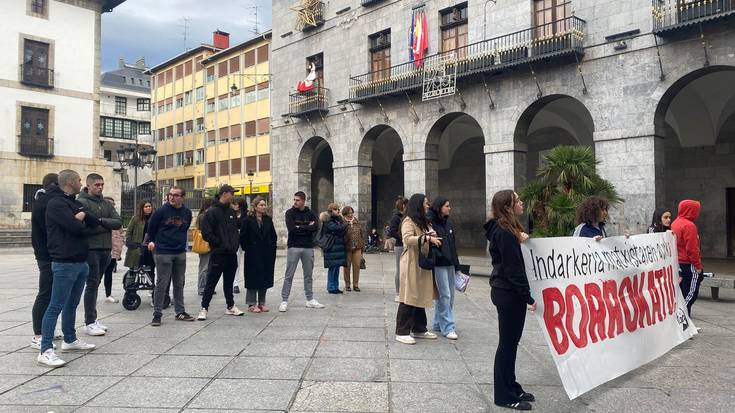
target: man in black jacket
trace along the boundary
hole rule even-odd
[[[201,232],[203,237],[209,244],[211,252],[205,290],[202,299],[200,312],[197,318],[199,320],[206,320],[209,306],[215,288],[220,278],[223,277],[223,290],[227,307],[225,315],[241,316],[245,314],[234,305],[233,284],[238,265],[237,252],[239,245],[239,222],[234,209],[230,206],[235,191],[232,186],[225,184],[220,187],[218,194],[212,205],[201,221]]]
[[[312,279],[314,260],[314,236],[318,229],[318,220],[316,216],[305,204],[306,196],[304,192],[299,191],[294,194],[293,207],[285,213],[285,220],[288,231],[287,252],[287,263],[284,282],[282,289],[282,302],[279,307],[280,312],[287,311],[289,297],[295,271],[300,260],[302,264],[307,308],[325,308],[317,300],[313,298]]]
[[[37,358],[38,363],[50,367],[58,367],[66,364],[54,352],[52,341],[58,316],[62,313],[62,331],[64,336],[61,351],[88,350],[96,347],[78,339],[75,332],[75,323],[76,311],[88,274],[89,268],[87,263],[88,249],[86,230],[100,225],[100,220],[87,212],[85,207],[74,198],[81,190],[81,179],[75,171],[64,170],[59,173],[59,186],[50,188],[48,192],[48,202],[45,215],[46,223],[48,252],[52,262],[53,283],[50,302],[42,320],[41,352]]]
[[[32,244],[37,265],[39,269],[39,287],[37,295],[35,299],[32,311],[32,323],[34,335],[29,346],[40,351],[41,345],[41,327],[43,316],[50,302],[53,279],[51,268],[51,260],[48,251],[47,242],[45,212],[47,207],[48,199],[46,191],[50,190],[52,186],[58,186],[58,174],[54,173],[50,173],[44,176],[42,183],[43,188],[37,192],[34,198],[31,221],[32,223]]]

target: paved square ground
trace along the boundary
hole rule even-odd
[[[224,299],[220,288],[211,305],[209,321],[184,323],[173,319],[172,309],[165,310],[163,327],[149,327],[152,310],[147,292],[141,292],[142,304],[137,311],[127,311],[119,304],[103,303],[104,290],[100,288],[99,319],[110,328],[106,337],[81,337],[99,347],[88,354],[60,354],[69,364],[55,371],[35,364],[36,351],[28,347],[31,335],[31,310],[38,283],[36,266],[30,249],[0,250],[2,264],[0,299],[0,411],[109,412],[285,411],[300,412],[476,412],[503,411],[492,404],[492,365],[498,335],[495,308],[490,304],[488,278],[474,277],[466,294],[457,294],[455,309],[459,340],[420,341],[415,347],[395,343],[394,258],[388,254],[369,255],[361,279],[361,291],[337,296],[326,294],[326,273],[318,256],[314,282],[316,297],[327,306],[324,310],[305,309],[301,271],[297,270],[288,313],[277,312],[285,262],[284,251],[279,251],[275,287],[267,293],[272,312],[238,317],[224,316]],[[735,412],[735,292],[722,290],[720,302],[712,302],[704,289],[695,307],[694,320],[703,333],[655,361],[573,400],[567,398],[536,321],[529,317],[519,351],[518,380],[538,398],[533,410],[548,412],[606,412],[610,411],[681,412]],[[197,255],[187,255],[186,310],[196,316],[200,300],[195,291]],[[114,275],[114,295],[120,298],[123,266]],[[237,304],[244,309],[244,294],[236,295]]]

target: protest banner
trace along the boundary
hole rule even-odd
[[[622,237],[606,238],[598,242],[591,238],[572,237],[531,239],[521,245],[532,297],[537,301],[536,317],[540,324],[566,392],[571,399],[659,357],[697,333],[689,317],[678,283],[678,263],[675,236],[670,232]]]

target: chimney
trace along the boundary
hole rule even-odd
[[[121,69],[125,68],[125,61],[124,57],[120,57],[119,60],[119,65],[118,63],[119,69]]]
[[[220,30],[216,30],[213,34],[213,47],[220,49],[225,49],[229,48],[229,33],[224,32]]]
[[[145,63],[145,59],[146,58],[142,57],[138,59],[135,64],[136,68],[143,69],[145,69],[146,68]]]

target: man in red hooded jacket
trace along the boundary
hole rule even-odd
[[[702,278],[702,266],[700,250],[700,241],[697,227],[694,223],[700,214],[701,206],[700,202],[692,200],[682,200],[679,204],[677,217],[671,225],[672,232],[676,235],[678,258],[680,268],[679,272],[680,276],[680,286],[690,317],[692,307],[697,298]]]

